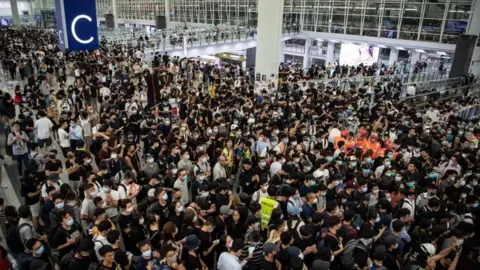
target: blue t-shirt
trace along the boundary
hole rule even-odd
[[[316,204],[312,204],[312,206],[311,206],[306,203],[304,203],[302,207],[301,217],[305,220],[312,218],[313,215],[317,209],[317,208]]]

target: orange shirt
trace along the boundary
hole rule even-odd
[[[355,147],[356,143],[354,139],[350,139],[345,141],[345,145],[347,149],[351,149]]]
[[[365,145],[367,141],[365,138],[360,137],[355,139],[356,146],[363,148],[365,148]]]
[[[375,159],[376,158],[378,153],[381,148],[381,147],[380,143],[377,142],[373,142],[370,141],[366,142],[364,150],[363,149],[364,154],[369,150],[373,150],[372,159]]]

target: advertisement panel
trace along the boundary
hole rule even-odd
[[[341,44],[340,61],[340,65],[357,66],[362,63],[365,66],[370,66],[373,64],[378,62],[379,52],[379,48],[374,46],[365,45],[345,44]]]

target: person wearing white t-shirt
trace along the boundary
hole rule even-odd
[[[57,132],[62,150],[64,157],[67,157],[67,154],[70,149],[70,145],[69,136],[68,132],[66,130],[68,127],[68,122],[64,120],[63,120],[60,127]]]
[[[37,135],[38,143],[41,148],[48,148],[51,144],[51,140],[50,138],[51,134],[51,130],[53,126],[53,124],[49,118],[48,119],[45,111],[39,111],[38,113],[39,119],[35,121],[34,127],[36,131]]]
[[[56,189],[55,190],[59,192],[60,191],[60,187],[63,183],[59,180],[59,175],[56,173],[51,173],[48,177],[47,182],[41,186],[41,195],[44,200],[46,200],[48,196],[47,187],[48,186],[52,186]]]
[[[99,93],[102,99],[102,101],[106,99],[103,99],[107,96],[110,96],[111,94],[111,92],[109,88],[105,86],[104,85],[101,89],[100,87]]]
[[[123,179],[119,185],[118,189],[119,197],[120,200],[129,199],[131,200],[133,204],[136,204],[136,197],[138,194],[140,190],[138,190],[134,192],[132,192],[131,188],[135,177],[134,173],[131,171],[126,171]]]
[[[118,219],[118,213],[119,215],[118,208],[119,196],[119,192],[113,189],[113,182],[110,180],[106,180],[103,184],[103,191],[106,197],[106,206],[105,204],[106,213],[109,219],[115,224],[117,223]]]

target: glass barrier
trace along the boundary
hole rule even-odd
[[[473,83],[475,84],[462,85],[462,86],[446,88],[439,90],[435,91],[431,91],[427,93],[420,94],[413,96],[408,96],[401,99],[404,103],[411,106],[420,107],[424,106],[427,104],[435,102],[439,102],[456,98],[461,97],[465,97],[469,95],[474,95],[478,97],[480,94],[480,83]]]
[[[318,83],[335,87],[339,87],[345,90],[348,86],[353,87],[358,87],[370,83],[370,82],[374,84],[381,82],[393,82],[398,81],[402,83],[405,88],[411,84],[416,83],[417,85],[425,80],[427,84],[432,80],[439,80],[438,84],[441,84],[441,81],[445,82],[445,80],[452,80],[452,83],[464,78],[447,79],[446,77],[449,71],[446,72],[436,72],[414,73],[399,74],[379,76],[370,76],[352,77],[336,79],[317,79],[306,81],[308,83]]]
[[[162,51],[163,50],[170,50],[183,49],[185,43],[187,48],[210,45],[234,42],[239,41],[251,40],[255,39],[257,29],[244,27],[231,27],[229,28],[195,29],[193,30],[166,30],[156,31],[150,34],[140,31],[136,31],[133,33],[128,29],[115,30],[114,32],[99,32],[100,38],[103,38],[110,42],[121,44],[137,46],[142,45],[148,48]],[[147,36],[149,41],[139,40],[140,36]],[[289,31],[283,34],[289,35]],[[184,42],[184,36],[186,40]]]

